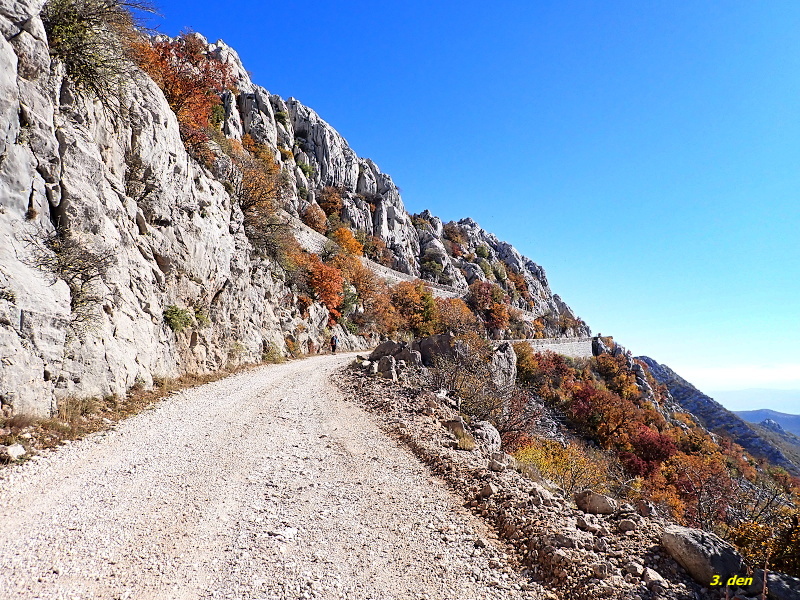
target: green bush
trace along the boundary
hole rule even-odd
[[[477,256],[484,259],[488,259],[490,255],[490,253],[489,248],[485,245],[483,244],[477,247],[475,252]]]
[[[136,23],[130,10],[153,12],[146,2],[137,0],[49,0],[43,8],[41,16],[47,35],[51,56],[63,63],[67,75],[75,85],[78,91],[90,94],[99,100],[106,109],[117,109],[119,105],[118,97],[120,88],[133,72],[132,62],[128,59],[128,41],[134,37]]]
[[[315,172],[315,168],[311,165],[307,163],[299,163],[298,165],[300,169],[304,174],[308,178],[313,178]]]
[[[163,311],[163,317],[164,321],[174,332],[178,333],[189,327],[191,327],[194,322],[191,310],[183,309],[174,305],[170,305]]]
[[[279,111],[274,114],[275,121],[281,124],[285,127],[288,127],[289,118],[287,113],[283,111]]]
[[[211,321],[208,315],[200,309],[195,308],[194,312],[195,320],[199,327],[206,327],[210,325]]]

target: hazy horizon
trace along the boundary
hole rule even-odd
[[[800,389],[775,389],[753,388],[738,390],[701,390],[731,411],[741,411],[765,409],[770,409],[774,411],[792,415],[800,415]]]

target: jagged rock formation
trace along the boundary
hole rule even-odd
[[[657,382],[665,385],[674,400],[686,411],[696,416],[705,428],[712,432],[725,434],[756,457],[764,459],[793,473],[800,473],[800,468],[786,457],[783,452],[761,436],[745,421],[700,391],[665,365],[660,364],[647,356],[636,357],[646,364]]]
[[[243,229],[241,212],[215,175],[186,154],[175,117],[157,85],[141,72],[124,92],[120,114],[110,114],[97,102],[80,97],[58,62],[51,59],[41,16],[42,0],[1,0],[0,5],[0,323],[0,400],[5,411],[50,415],[59,397],[121,394],[134,385],[149,386],[156,377],[171,377],[183,372],[213,370],[227,364],[259,360],[264,353],[285,352],[287,343],[305,352],[321,344],[328,317],[323,306],[315,305],[302,315],[280,273],[269,261],[255,256]],[[492,275],[475,264],[446,251],[441,222],[432,217],[433,232],[406,212],[397,187],[371,160],[357,157],[344,138],[314,112],[293,98],[285,100],[252,83],[237,54],[222,42],[207,45],[210,53],[231,65],[239,92],[223,94],[225,136],[240,139],[247,134],[271,147],[291,186],[288,211],[299,216],[326,187],[336,188],[343,196],[342,222],[384,241],[390,252],[390,266],[402,272],[448,282],[464,290],[468,282],[512,271],[523,277],[533,303],[515,297],[515,303],[547,318],[547,335],[585,335],[588,329],[549,288],[542,269],[468,220],[458,224],[467,234],[466,251],[485,246]],[[88,281],[94,303],[78,315],[76,292],[62,279],[43,272],[41,258],[57,222],[83,256],[105,259]],[[165,325],[164,313],[171,305],[179,308],[192,327],[178,334]],[[343,349],[363,343],[339,330]],[[441,264],[441,273],[423,273],[424,262]]]
[[[270,263],[255,257],[242,227],[242,214],[219,181],[186,154],[174,115],[157,85],[141,73],[122,101],[127,109],[119,118],[109,114],[97,103],[81,101],[59,64],[51,64],[46,37],[39,15],[42,1],[0,3],[0,212],[0,399],[5,410],[49,416],[61,397],[121,394],[133,385],[151,386],[154,377],[177,376],[180,372],[215,370],[227,364],[260,360],[264,352],[285,351],[286,339],[305,351],[319,346],[327,323],[327,310],[314,304],[304,319],[292,295]],[[90,307],[90,329],[81,341],[70,326],[75,317],[75,294],[62,279],[45,277],[33,249],[58,221],[69,232],[84,255],[113,255],[113,262],[95,281],[96,306]],[[163,313],[171,304],[182,309],[194,326],[185,333],[174,333],[164,322]],[[358,342],[339,331],[344,349]],[[248,123],[255,129],[268,123]]]
[[[406,210],[398,189],[390,176],[382,172],[372,160],[358,157],[348,145],[345,139],[316,113],[293,98],[286,100],[253,83],[233,49],[220,41],[209,46],[212,53],[231,66],[240,94],[235,97],[229,92],[224,96],[225,116],[223,132],[236,140],[249,133],[256,141],[275,147],[275,159],[291,177],[293,192],[289,209],[295,216],[300,215],[315,202],[324,188],[335,188],[343,199],[342,220],[352,228],[383,240],[391,254],[386,265],[396,270],[466,291],[467,286],[474,281],[494,281],[511,293],[513,305],[545,318],[547,338],[562,335],[587,336],[591,331],[550,288],[543,268],[521,254],[511,245],[498,239],[469,218],[446,224],[428,211],[412,216]],[[519,290],[509,279],[509,272],[521,277],[526,290]],[[458,243],[448,239],[447,226],[451,228],[450,235],[459,237]]]

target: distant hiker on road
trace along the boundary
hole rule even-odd
[[[335,354],[338,343],[338,337],[335,335],[333,335],[330,340],[331,350],[333,354]]]

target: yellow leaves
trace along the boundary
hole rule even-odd
[[[543,476],[562,488],[569,494],[582,489],[590,488],[599,492],[608,492],[611,478],[610,471],[611,465],[609,459],[601,453],[593,450],[584,445],[571,441],[565,447],[555,441],[544,439],[532,439],[530,444],[515,454],[515,458],[524,466],[533,467]]]

